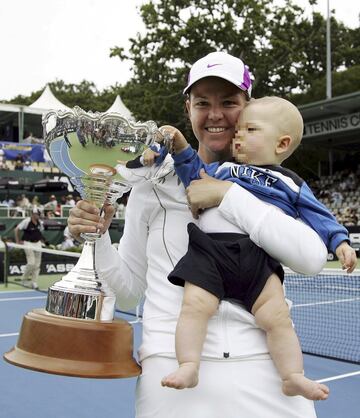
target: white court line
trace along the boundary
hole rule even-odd
[[[13,301],[18,301],[31,300],[46,299],[47,296],[35,296],[31,297],[27,297],[9,298],[0,298],[0,302]]]
[[[360,297],[356,297],[358,298],[352,298],[335,300],[325,301],[320,302],[316,302],[301,304],[294,304],[293,303],[292,308],[301,307],[311,306],[322,305],[340,303],[349,302],[353,302],[360,301]]]
[[[318,380],[316,381],[320,383],[321,383],[330,381],[342,379],[348,377],[357,376],[355,375],[360,375],[360,371],[355,371],[357,372],[353,372],[340,375],[334,376],[331,377]]]
[[[3,337],[8,337],[17,336],[19,335],[18,331],[17,333],[10,333],[4,334],[0,334],[0,338]]]
[[[23,293],[23,292],[27,293],[32,292],[36,292],[32,289],[27,288],[29,289],[24,288],[26,289],[20,290],[12,290],[4,291],[0,291],[0,295],[7,294],[12,294]]]

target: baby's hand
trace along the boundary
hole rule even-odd
[[[164,138],[167,134],[168,135],[170,144],[166,144],[167,148],[170,153],[179,153],[189,146],[189,144],[181,132],[176,128],[169,125],[165,125],[160,128],[160,131],[164,134]]]
[[[157,152],[156,152],[149,148],[148,148],[143,152],[142,156],[143,160],[143,165],[146,166],[152,166],[154,163],[157,156],[161,155]]]
[[[357,265],[357,259],[355,250],[346,242],[344,240],[336,249],[336,254],[338,258],[342,265],[342,269],[347,271],[347,273],[349,273],[353,272]]]

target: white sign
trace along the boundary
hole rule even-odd
[[[60,264],[46,264],[46,273],[51,274],[58,273],[62,273],[69,272],[74,266],[75,265],[71,263],[67,264],[58,263]]]
[[[24,273],[25,269],[25,265],[9,265],[9,275],[20,275]]]
[[[307,138],[329,134],[352,130],[356,129],[360,129],[360,112],[347,115],[342,115],[337,117],[331,118],[305,123],[304,128],[304,133],[303,138]]]

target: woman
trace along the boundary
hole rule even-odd
[[[298,271],[311,274],[320,271],[326,261],[326,248],[315,232],[302,223],[283,214],[279,209],[262,202],[240,187],[208,178],[196,181],[185,191],[172,170],[172,159],[168,155],[160,168],[162,180],[156,181],[159,168],[154,166],[154,181],[138,183],[132,189],[127,207],[124,233],[117,252],[111,245],[109,235],[105,233],[111,221],[113,210],[107,206],[104,219],[99,219],[99,211],[87,202],[79,202],[71,212],[69,219],[69,231],[76,236],[84,232],[95,232],[98,227],[104,234],[97,244],[96,264],[103,277],[116,292],[118,304],[122,309],[134,307],[145,294],[143,325],[143,335],[139,356],[142,366],[142,374],[138,380],[136,398],[136,417],[179,418],[186,416],[197,418],[265,418],[310,418],[315,416],[313,403],[299,397],[289,398],[281,393],[281,381],[268,354],[264,333],[256,325],[253,317],[241,306],[225,301],[221,303],[217,314],[211,319],[203,351],[200,372],[201,383],[195,389],[180,391],[161,387],[161,378],[176,367],[174,339],[176,323],[181,304],[183,289],[169,283],[167,276],[187,249],[187,224],[192,221],[192,214],[197,217],[200,209],[218,206],[224,217],[242,228],[254,242],[280,261]],[[199,154],[205,163],[228,158],[230,151],[230,143],[235,131],[235,122],[250,96],[251,84],[248,72],[242,61],[228,54],[218,52],[210,54],[196,62],[190,71],[188,84],[184,91],[187,95],[186,105],[194,133],[199,142]],[[187,208],[190,203],[192,213]]]

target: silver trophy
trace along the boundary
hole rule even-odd
[[[140,367],[133,358],[132,328],[126,321],[113,319],[115,307],[115,294],[102,278],[95,265],[95,250],[96,240],[100,237],[100,233],[89,233],[81,235],[85,240],[82,253],[75,267],[58,282],[49,288],[46,309],[34,310],[25,315],[17,345],[3,357],[12,364],[32,369],[52,373],[84,377],[126,377],[139,375]],[[128,161],[137,159],[156,140],[160,140],[164,137],[152,120],[142,123],[135,123],[116,113],[90,113],[76,107],[70,111],[51,111],[43,116],[44,137],[47,150],[53,162],[70,180],[83,199],[90,201],[100,209],[106,204],[112,204],[131,187],[117,171],[118,160]],[[76,344],[74,349],[69,348]]]

